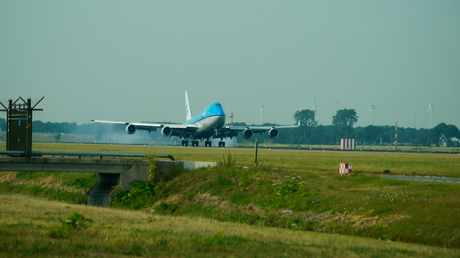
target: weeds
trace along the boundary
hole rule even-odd
[[[393,212],[394,208],[392,207],[392,203],[398,203],[399,205],[404,204],[409,204],[414,198],[412,192],[406,192],[402,191],[398,192],[394,191],[388,191],[380,190],[376,189],[371,191],[369,195],[363,198],[362,206],[357,209],[357,211],[361,211],[370,210],[372,211],[371,216],[375,216],[386,213],[387,214]]]
[[[222,155],[222,166],[226,168],[231,168],[235,167],[236,163],[236,161],[234,155],[229,151],[227,155],[228,156]]]
[[[248,242],[248,240],[239,236],[233,235],[235,236],[226,236],[224,231],[218,231],[216,235],[212,236],[207,236],[202,238],[203,242],[208,245],[221,246],[235,248],[242,248],[243,244],[247,242]]]
[[[165,178],[164,173],[162,170],[157,169],[156,165],[155,164],[155,156],[153,155],[151,155],[146,158],[149,160],[149,170],[150,174],[149,175],[148,180],[152,182],[156,181],[160,180],[158,181],[164,182]]]
[[[0,191],[12,192],[17,193],[25,194],[42,196],[48,198],[56,200],[65,200],[69,202],[75,203],[86,204],[87,200],[86,194],[75,193],[71,192],[63,191],[52,189],[47,189],[40,186],[34,185],[29,186],[27,185],[15,185],[8,183],[0,185]]]
[[[160,182],[156,185],[148,181],[136,180],[130,183],[133,188],[129,191],[119,191],[115,196],[112,203],[121,203],[128,206],[132,208],[140,208],[150,203],[149,201],[155,196],[155,189],[162,186]]]
[[[66,179],[65,185],[68,186],[74,186],[78,189],[89,189],[96,184],[98,177],[97,173],[94,173],[92,174],[88,177],[79,177],[79,175],[75,173],[71,173],[75,175],[67,180]]]
[[[53,173],[49,172],[18,172],[16,173],[16,177],[17,179],[28,180],[32,180],[34,179],[47,177],[51,175]]]
[[[62,221],[60,225],[53,227],[48,229],[47,234],[49,237],[57,239],[62,238],[67,238],[73,233],[78,230],[85,229],[87,229],[93,221],[89,219],[83,217],[85,216],[77,212],[73,212],[67,219]]]
[[[249,178],[249,174],[248,170],[243,170],[242,176],[240,177],[238,185],[244,187],[252,184],[252,182]],[[245,189],[248,190],[250,189]]]

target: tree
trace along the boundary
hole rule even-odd
[[[293,117],[297,124],[300,121],[301,126],[316,126],[317,124],[317,122],[315,120],[315,111],[314,111],[307,109],[303,109],[305,110],[296,111]]]
[[[333,120],[332,123],[334,127],[333,129],[333,133],[335,136],[335,140],[336,144],[341,138],[355,138],[355,135],[356,136],[352,127],[355,122],[356,124],[358,116],[357,117],[356,113],[355,109],[341,109],[343,110],[338,110],[335,116],[333,116]]]
[[[311,133],[308,138],[308,143],[311,144],[321,144],[322,139],[325,134],[325,130],[323,126],[319,125],[321,126],[318,126],[314,127]]]
[[[358,117],[356,112],[355,109],[340,109],[342,110],[338,110],[336,114],[333,118],[332,124],[337,127],[346,126],[354,127],[352,126],[358,121]]]
[[[294,120],[301,125],[299,129],[303,134],[303,141],[300,143],[307,143],[307,134],[308,136],[307,131],[311,131],[312,127],[316,126],[315,115],[315,111],[314,111],[307,109],[303,109],[305,110],[296,111],[294,115],[293,116]]]
[[[385,143],[386,141],[386,143],[390,142],[390,138],[387,134],[383,133],[379,133],[381,134],[377,135],[375,140],[377,143],[381,143],[379,142],[381,141]]]
[[[367,143],[370,143],[376,141],[376,139],[378,139],[377,142],[380,142],[380,140],[378,136],[379,134],[383,134],[384,132],[383,128],[374,126],[372,125],[368,125],[370,126],[365,127],[363,131],[363,135],[364,139]],[[387,136],[388,138],[388,135]]]
[[[441,123],[439,124],[429,131],[429,133],[424,136],[421,140],[422,145],[438,145],[440,137],[443,135],[448,139],[455,137],[459,134],[459,129],[454,125],[446,125],[445,123]]]
[[[460,136],[459,135],[459,131],[460,132],[458,128],[454,125],[447,125],[445,131],[445,136],[449,138],[456,137]]]
[[[356,135],[352,127],[348,125],[340,125],[342,126],[337,126],[333,127],[331,133],[331,137],[336,138],[334,139],[336,140],[332,139],[335,144],[338,144],[342,138],[349,138],[351,139],[356,138]]]

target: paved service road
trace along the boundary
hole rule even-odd
[[[460,178],[446,177],[442,177],[422,176],[414,176],[394,175],[383,175],[384,180],[385,179],[391,179],[405,181],[416,181],[433,182],[452,183],[460,183]]]

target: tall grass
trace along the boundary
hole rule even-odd
[[[205,217],[217,220],[245,223],[253,225],[317,231],[409,242],[435,246],[460,248],[460,242],[457,231],[460,215],[458,211],[460,191],[457,184],[447,184],[385,180],[379,177],[387,169],[393,174],[458,176],[460,161],[456,155],[392,153],[344,152],[259,149],[259,168],[255,169],[250,166],[253,162],[253,150],[240,149],[202,148],[191,148],[136,146],[102,146],[103,150],[95,149],[95,146],[65,145],[59,148],[76,148],[87,151],[86,147],[95,151],[115,151],[132,152],[156,154],[168,154],[188,160],[211,161],[221,162],[222,166],[194,171],[183,171],[176,173],[169,180],[152,184],[153,192],[145,197],[142,189],[137,193],[130,192],[132,197],[126,203],[117,198],[112,205],[116,207],[152,210],[156,213]],[[349,176],[338,176],[338,163],[353,163],[353,174]],[[34,182],[40,179],[24,172],[18,176],[21,180]],[[30,192],[40,194],[40,186],[31,186]],[[75,179],[67,179],[76,188],[80,182]],[[7,185],[16,192],[18,185]],[[421,232],[431,237],[420,236]],[[59,176],[53,173],[52,177]]]
[[[235,167],[236,163],[236,160],[233,154],[229,151],[227,155],[222,155],[222,163],[221,163],[224,167],[228,168]]]
[[[301,174],[269,172],[265,169],[256,170],[252,168],[227,168],[223,167],[193,171],[183,171],[170,181],[153,186],[155,194],[146,199],[133,199],[131,203],[114,202],[117,207],[134,207],[138,209],[155,210],[156,213],[205,217],[221,221],[228,221],[266,226],[361,236],[445,247],[460,247],[460,239],[456,238],[456,226],[460,218],[460,214],[455,207],[460,207],[460,202],[454,197],[460,194],[460,190],[457,185],[386,180],[378,177],[359,175],[345,177],[329,173],[305,172]],[[430,239],[419,237],[418,232],[431,232]],[[432,210],[448,215],[439,218]]]
[[[430,248],[422,246],[360,238],[272,228],[220,222],[201,218],[192,218],[173,216],[165,216],[143,211],[132,211],[113,209],[107,209],[28,198],[21,196],[1,195],[2,203],[0,210],[2,217],[0,221],[0,256],[15,257],[19,256],[38,257],[63,256],[93,256],[97,257],[116,256],[151,256],[224,257],[283,257],[312,256],[335,257],[339,256],[382,257],[402,256],[407,257],[458,257],[460,253],[457,249]],[[82,220],[82,216],[90,221],[85,228],[72,227],[66,234],[49,234],[55,229],[63,226],[63,221],[70,220],[70,224]]]

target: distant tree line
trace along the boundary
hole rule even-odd
[[[242,144],[251,142],[252,143],[257,139],[261,143],[298,144],[321,145],[339,145],[341,138],[349,138],[356,139],[359,145],[390,145],[394,143],[395,139],[395,128],[393,125],[389,126],[375,126],[371,125],[364,127],[352,127],[359,120],[355,109],[342,109],[337,111],[336,115],[332,117],[332,125],[322,126],[315,119],[315,111],[307,109],[294,112],[293,119],[296,125],[300,121],[300,127],[291,129],[283,130],[276,139],[269,138],[267,133],[261,134],[256,134],[250,139],[246,140],[240,134],[237,141]],[[438,146],[442,136],[449,140],[447,146],[458,146],[459,142],[450,140],[452,138],[460,139],[460,130],[454,125],[449,125],[441,123],[432,129],[419,129],[398,127],[398,142],[418,146]],[[116,133],[123,133],[125,129],[125,125],[105,124],[95,123],[78,125],[75,123],[56,123],[37,121],[33,121],[33,132],[55,134],[58,141],[61,134],[86,134],[95,135],[97,141],[104,135],[108,135]],[[150,134],[148,140],[162,137],[159,130]],[[0,128],[3,133],[6,129],[6,123],[5,119],[0,118]],[[246,123],[240,123],[236,122],[234,125],[246,126]],[[276,124],[266,123],[263,126],[276,126]]]
[[[42,133],[67,133],[90,134],[94,134],[97,130],[99,124],[88,124],[78,125],[75,123],[69,123],[65,122],[61,123],[56,123],[48,122],[44,123],[41,121],[33,121],[32,126],[33,132]],[[0,129],[4,132],[6,129],[6,120],[1,118],[0,119]]]
[[[315,120],[315,111],[307,109],[294,112],[293,118],[296,124],[300,121],[300,127],[283,131],[276,139],[270,139],[266,134],[258,135],[253,135],[261,142],[268,142],[284,144],[334,145],[340,144],[340,139],[345,138],[356,139],[358,144],[363,145],[389,145],[394,144],[395,138],[395,126],[375,126],[371,125],[364,127],[352,127],[358,120],[357,112],[353,109],[344,109],[338,110],[336,114],[332,119],[332,125],[323,126],[318,124]],[[441,123],[432,129],[419,128],[421,129],[398,127],[398,143],[403,144],[409,144],[415,146],[438,146],[443,135],[448,139],[447,146],[459,146],[460,132],[458,128],[454,125],[448,125]],[[238,142],[242,143],[250,141],[253,143],[254,139],[245,140],[242,136],[238,136]],[[275,124],[266,123],[267,126],[275,126]]]

